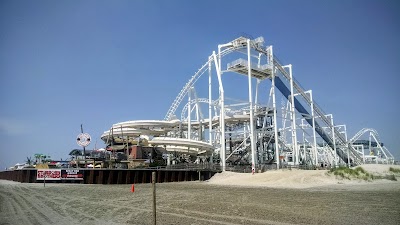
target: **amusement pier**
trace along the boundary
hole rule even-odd
[[[137,120],[117,122],[101,135],[105,148],[87,151],[85,147],[90,140],[90,135],[83,133],[76,139],[83,148],[70,151],[71,160],[63,162],[51,162],[43,160],[35,165],[19,165],[11,170],[0,172],[0,178],[22,182],[78,182],[92,184],[114,184],[147,183],[151,181],[151,173],[157,170],[157,183],[165,182],[207,180],[216,173],[223,171],[230,171],[254,173],[285,168],[322,169],[343,166],[349,167],[367,163],[382,164],[394,164],[394,157],[384,145],[377,131],[372,128],[363,128],[352,136],[348,136],[346,124],[336,124],[331,113],[324,112],[314,99],[312,90],[304,89],[293,75],[294,67],[290,64],[284,64],[274,55],[273,46],[266,45],[263,37],[254,38],[242,36],[227,43],[221,44],[208,56],[208,60],[195,72],[180,91],[167,111],[163,120]],[[232,79],[241,81],[241,86],[230,86]]]

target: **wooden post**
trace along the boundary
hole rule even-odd
[[[153,224],[156,225],[156,173],[154,170],[152,173],[152,181],[153,197]]]
[[[86,154],[85,146],[83,146],[84,161],[85,165],[84,168],[86,168],[87,167]],[[81,133],[83,133],[83,126],[81,123]]]

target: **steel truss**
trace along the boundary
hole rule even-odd
[[[158,126],[158,136],[176,138],[169,141],[170,145],[173,141],[197,147],[199,156],[205,153],[211,162],[219,162],[223,169],[228,165],[244,164],[251,165],[253,170],[265,164],[276,164],[277,168],[287,165],[336,166],[342,164],[357,165],[369,160],[364,153],[365,148],[358,145],[355,141],[366,132],[371,132],[370,137],[378,143],[377,147],[370,146],[369,150],[379,149],[379,154],[388,163],[393,163],[393,157],[387,149],[381,145],[376,130],[363,130],[352,139],[347,140],[347,131],[345,125],[335,125],[332,114],[326,114],[314,100],[311,90],[305,90],[293,76],[293,68],[291,64],[285,65],[275,56],[271,45],[264,46],[264,38],[251,39],[244,37],[240,37],[230,42],[218,45],[217,51],[213,51],[208,59],[183,87],[166,113],[164,120],[172,122],[167,131],[164,126]],[[234,93],[229,91],[229,79],[233,79],[231,74],[246,76],[247,81],[241,81],[242,85],[235,87]],[[208,88],[203,87],[200,79],[208,74]],[[277,105],[277,98],[281,99],[286,106],[279,110]],[[230,98],[242,91],[241,97],[248,95],[243,99]],[[282,127],[278,123],[279,111],[282,116]],[[163,139],[157,138],[153,143],[162,144]],[[204,109],[204,104],[208,105],[208,116]],[[269,88],[264,87],[265,83],[270,84]],[[200,142],[208,143],[201,147]],[[180,112],[180,119],[175,115]],[[210,155],[211,145],[214,149]],[[149,127],[138,127],[143,130]],[[200,151],[203,147],[208,151]],[[262,101],[263,96],[268,101]],[[180,141],[184,139],[189,141]]]

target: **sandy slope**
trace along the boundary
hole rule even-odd
[[[371,181],[347,180],[340,179],[330,174],[325,170],[300,170],[294,169],[290,170],[269,171],[262,173],[257,173],[253,175],[248,173],[241,173],[225,172],[217,174],[209,180],[209,184],[220,185],[232,185],[236,186],[259,187],[284,188],[293,188],[298,189],[316,187],[331,186],[329,187],[340,185],[340,186],[365,185],[375,188],[386,188],[388,183],[389,186],[400,187],[400,181],[378,180]],[[377,175],[391,174],[388,169],[391,167],[400,169],[400,166],[386,165],[376,165],[368,164],[360,166],[370,173]]]
[[[365,165],[361,165],[361,167],[368,171],[370,173],[383,175],[388,174],[390,174],[389,169],[391,167],[396,169],[400,169],[400,165],[395,165],[377,164],[363,164]]]
[[[304,188],[338,183],[334,177],[326,175],[327,171],[323,170],[311,170],[307,171],[303,170],[279,170],[277,171],[270,171],[263,173],[257,173],[253,175],[249,173],[241,173],[225,172],[217,174],[209,180],[210,184],[226,185],[243,186],[264,187],[285,188]]]

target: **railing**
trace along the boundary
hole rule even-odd
[[[248,66],[248,61],[244,59],[240,58],[236,60],[235,60],[232,62],[227,64],[227,68],[230,69],[228,68],[236,67],[238,65],[242,66],[247,68]],[[269,69],[271,69],[271,66],[267,64],[262,65],[254,64],[255,63],[251,64],[251,69],[253,69],[263,71]]]
[[[154,168],[149,167],[149,169],[166,170],[204,170],[221,171],[220,166],[215,164],[209,163],[199,164],[195,164],[191,163],[187,164],[186,163],[184,164],[179,164],[166,166],[158,167],[152,167]]]

